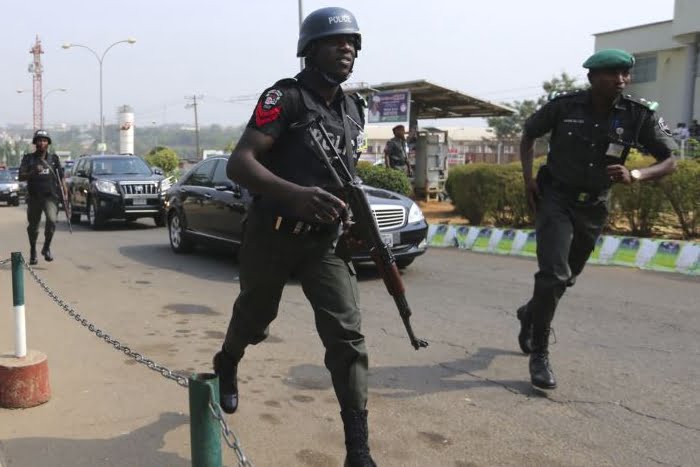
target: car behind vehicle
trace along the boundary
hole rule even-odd
[[[10,170],[0,170],[0,202],[7,202],[8,205],[19,206],[20,202],[20,188],[19,183],[11,172]]]
[[[165,193],[165,198],[169,235],[171,247],[177,253],[190,252],[196,244],[214,241],[226,243],[235,249],[241,244],[243,232],[242,223],[253,197],[246,189],[232,182],[226,175],[227,157],[210,157],[196,165]],[[364,189],[377,222],[383,241],[390,246],[400,268],[406,267],[418,256],[426,251],[427,224],[419,207],[407,197],[382,189],[365,186]],[[372,261],[368,251],[357,250],[352,252],[352,260],[359,263]]]
[[[162,194],[170,187],[170,182],[160,174],[154,173],[141,158],[131,155],[88,155],[80,158],[73,167],[68,186],[72,211],[71,222],[79,222],[82,214],[86,214],[91,227],[95,229],[100,227],[109,219],[123,219],[127,222],[146,217],[153,218],[157,226],[165,226],[165,213]]]

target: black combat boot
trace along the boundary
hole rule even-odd
[[[33,235],[30,232],[29,236],[30,250],[30,258],[29,263],[30,265],[34,265],[38,264],[37,253],[36,246],[37,236]]]
[[[533,349],[530,355],[529,368],[531,378],[531,382],[534,387],[541,389],[555,389],[557,385],[549,360],[548,343],[550,331],[549,327],[542,329],[535,328],[533,334]]]
[[[347,455],[344,463],[344,467],[377,467],[371,456],[368,441],[368,435],[367,410],[358,410],[348,409],[341,412],[341,417],[343,422],[345,435],[345,440]]]
[[[238,409],[237,368],[239,360],[232,357],[223,348],[214,356],[213,363],[214,371],[219,379],[220,405],[225,413],[232,414]]]
[[[528,354],[532,353],[532,336],[533,330],[532,313],[529,309],[527,304],[520,307],[517,311],[517,317],[520,322],[521,328],[518,337],[518,341],[521,349],[524,354]]]
[[[52,240],[53,234],[45,234],[45,239],[43,247],[41,251],[41,253],[46,261],[50,263],[54,259],[50,250],[50,245]]]

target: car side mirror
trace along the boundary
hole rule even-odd
[[[86,171],[81,169],[76,172],[76,176],[81,177],[86,177]]]
[[[158,167],[153,167],[152,170],[153,174],[158,175],[164,175],[164,170]]]

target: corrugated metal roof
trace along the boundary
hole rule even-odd
[[[507,116],[516,113],[513,109],[454,90],[443,87],[425,80],[385,83],[370,85],[365,83],[351,84],[344,86],[345,92],[357,92],[364,96],[368,96],[376,92],[398,90],[411,90],[411,104],[417,111],[417,119],[424,119],[461,118],[474,117]]]

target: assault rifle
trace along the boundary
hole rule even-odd
[[[362,243],[367,247],[389,293],[393,298],[405,327],[412,346],[417,350],[428,346],[428,342],[415,336],[410,321],[411,311],[405,295],[405,289],[396,265],[394,256],[388,246],[383,242],[373,213],[360,183],[356,180],[331,140],[322,122],[319,118],[297,126],[306,126],[312,140],[317,147],[319,157],[330,173],[335,183],[345,194],[353,217],[359,228]],[[313,130],[314,126],[319,131],[322,139],[332,152],[332,161]],[[339,167],[341,174],[335,167],[334,163]],[[347,137],[345,144],[351,144]]]
[[[48,167],[55,179],[59,189],[61,195],[61,199],[66,217],[67,222],[70,234],[72,234],[72,228],[71,221],[72,211],[70,203],[66,192],[65,187],[57,173],[55,169],[48,163]]]

